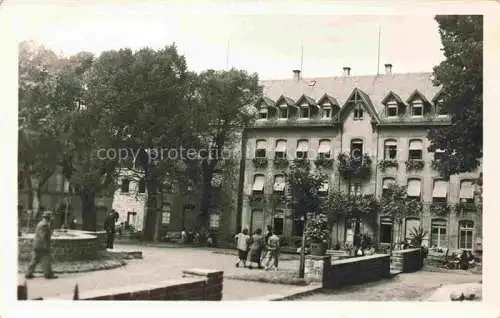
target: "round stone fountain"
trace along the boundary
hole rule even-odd
[[[106,232],[92,232],[76,230],[54,230],[52,237],[52,251],[53,257],[56,262],[83,260],[92,260],[96,259],[97,255],[100,251],[106,251]],[[18,248],[19,246],[18,259],[21,261],[29,261],[31,257],[33,242],[35,234],[33,233],[22,233],[18,240]]]

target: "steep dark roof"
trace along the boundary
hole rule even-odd
[[[285,80],[272,80],[262,81],[264,96],[276,101],[282,94],[295,100],[304,95],[309,96],[317,101],[326,94],[334,98],[340,105],[344,105],[355,87],[367,94],[374,107],[379,115],[383,110],[385,106],[381,103],[384,99],[391,91],[399,96],[404,100],[409,98],[416,90],[422,94],[428,100],[432,99],[439,91],[440,88],[433,86],[431,77],[433,73],[408,73],[404,74],[394,74],[362,76],[348,76],[300,79],[299,81],[293,79]],[[316,84],[311,86],[312,81]]]

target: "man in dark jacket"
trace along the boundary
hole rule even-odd
[[[113,209],[106,218],[104,224],[104,228],[107,233],[107,248],[109,249],[113,249],[115,231],[116,213]]]
[[[51,250],[51,239],[52,231],[51,224],[52,216],[51,212],[47,211],[43,213],[42,220],[37,224],[35,232],[35,236],[33,244],[33,252],[31,261],[29,265],[28,270],[25,277],[29,279],[34,277],[33,274],[37,265],[41,262],[43,265],[44,278],[51,279],[57,278],[52,271],[51,263],[52,259]]]

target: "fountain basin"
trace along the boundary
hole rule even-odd
[[[92,260],[96,258],[98,252],[106,250],[106,232],[92,232],[76,230],[68,230],[66,231],[54,231],[52,238],[52,254],[55,261]],[[18,261],[28,261],[31,257],[34,237],[34,233],[23,233],[18,239]]]

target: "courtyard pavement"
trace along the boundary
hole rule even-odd
[[[140,284],[180,278],[183,270],[193,268],[201,268],[223,270],[225,275],[231,275],[251,271],[245,268],[235,268],[236,256],[230,255],[216,254],[209,250],[186,248],[164,248],[124,245],[116,245],[115,249],[126,250],[141,250],[143,254],[143,259],[127,261],[127,265],[119,268],[85,273],[67,274],[60,274],[57,280],[47,280],[42,277],[37,277],[27,281],[28,287],[28,298],[34,298],[38,297],[53,298],[63,294],[72,294],[75,284],[78,284],[80,292],[87,290],[104,289],[122,286]],[[223,300],[243,300],[271,294],[277,294],[288,291],[292,286],[224,279]],[[280,263],[281,268],[298,268],[298,261],[285,261]],[[18,274],[18,281],[21,285],[25,280],[24,274]]]

